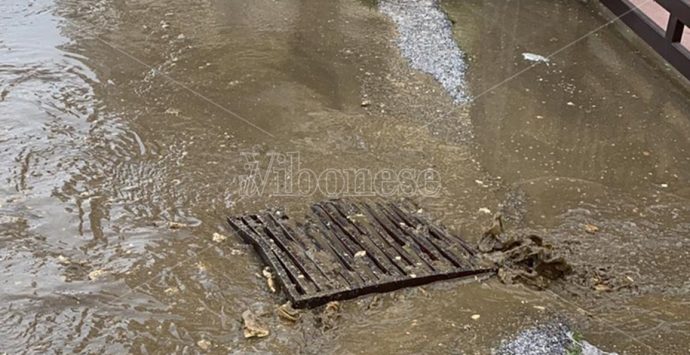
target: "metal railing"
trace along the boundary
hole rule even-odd
[[[624,23],[685,77],[690,81],[690,51],[681,44],[684,28],[690,25],[690,3],[686,0],[653,0],[669,13],[669,19],[666,28],[662,28],[628,0],[600,0],[614,15],[619,17]]]

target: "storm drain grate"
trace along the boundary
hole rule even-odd
[[[311,213],[304,223],[296,224],[287,216],[278,211],[265,212],[260,214],[227,218],[233,230],[254,247],[274,271],[281,286],[294,306],[298,308],[313,307],[335,300],[348,299],[375,292],[387,292],[405,287],[416,286],[440,280],[444,280],[485,273],[492,270],[480,269],[475,262],[475,251],[463,240],[447,232],[441,227],[428,222],[420,214],[407,212],[404,208],[395,204],[381,202],[369,203],[340,200],[332,200],[311,205]]]

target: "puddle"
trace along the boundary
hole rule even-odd
[[[0,159],[0,263],[2,352],[61,350],[68,352],[180,352],[202,350],[225,352],[367,352],[375,341],[383,352],[486,352],[520,329],[556,314],[571,316],[590,342],[610,351],[648,353],[647,347],[612,331],[610,323],[665,353],[687,348],[685,324],[677,309],[687,303],[687,236],[690,231],[688,91],[649,54],[610,28],[553,56],[548,55],[606,21],[585,5],[540,1],[533,3],[441,2],[469,66],[464,80],[475,101],[470,105],[457,105],[433,77],[415,70],[400,56],[394,24],[368,1],[201,1],[97,2],[40,0],[29,3],[11,0],[0,4]],[[249,173],[247,154],[255,154],[264,168],[271,153],[298,152],[301,169],[435,170],[441,180],[439,195],[415,198],[426,210],[455,232],[476,241],[496,210],[504,212],[508,231],[534,230],[564,245],[575,268],[602,263],[615,277],[633,279],[635,287],[604,294],[555,289],[563,299],[495,282],[460,284],[451,282],[344,303],[333,330],[321,330],[316,314],[305,314],[295,326],[269,314],[260,319],[272,330],[268,337],[249,341],[242,336],[241,314],[248,309],[270,309],[282,300],[266,288],[260,261],[247,246],[230,236],[222,243],[213,240],[214,233],[227,234],[224,217],[278,205],[293,215],[330,194],[323,190],[308,196],[282,196],[270,192],[282,182],[270,180],[264,194],[244,196],[242,183]],[[522,52],[550,58],[495,89],[488,89],[535,63],[523,60]],[[583,229],[586,223],[599,226],[594,236]],[[585,317],[573,303],[602,318]],[[170,221],[188,227],[170,230]],[[574,285],[587,289],[588,279]]]

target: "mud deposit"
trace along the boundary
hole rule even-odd
[[[437,4],[452,22],[453,37],[467,60],[465,86],[474,103],[460,106],[435,77],[414,68],[401,55],[398,24],[368,1],[286,0],[282,1],[172,0],[161,1],[3,0],[0,9],[0,352],[15,353],[373,353],[425,353],[488,353],[523,330],[554,316],[566,317],[587,340],[605,350],[633,354],[688,352],[690,236],[690,90],[635,40],[608,26],[500,86],[495,85],[535,63],[523,60],[522,52],[546,57],[606,22],[596,9],[577,1],[442,1]],[[273,153],[298,153],[301,168],[320,172],[330,169],[435,169],[441,180],[439,195],[414,197],[425,213],[472,242],[478,241],[496,211],[502,211],[507,230],[518,235],[538,235],[564,255],[574,271],[542,292],[498,282],[447,282],[349,301],[294,316],[279,293],[271,292],[259,258],[225,228],[225,217],[281,205],[289,215],[304,215],[305,206],[331,196],[326,190],[300,197],[274,193],[286,182],[269,180],[261,194],[246,193],[254,156],[264,169]]]

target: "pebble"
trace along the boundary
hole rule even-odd
[[[485,207],[481,207],[483,208],[479,208],[478,212],[480,213],[491,214],[491,210]]]
[[[106,271],[99,269],[97,269],[92,271],[88,274],[88,278],[93,281],[94,281],[102,277],[106,274]]]
[[[168,225],[169,229],[175,230],[184,228],[188,227],[188,225],[184,223],[176,222],[169,222]]]
[[[207,351],[211,346],[211,342],[205,339],[202,339],[197,342],[197,346],[203,350]]]
[[[227,237],[221,234],[217,233],[213,233],[212,238],[213,241],[217,243],[220,243],[226,240],[227,238]]]
[[[590,234],[596,234],[599,230],[599,229],[596,225],[590,224],[585,224],[584,226],[585,232],[589,233]]]

